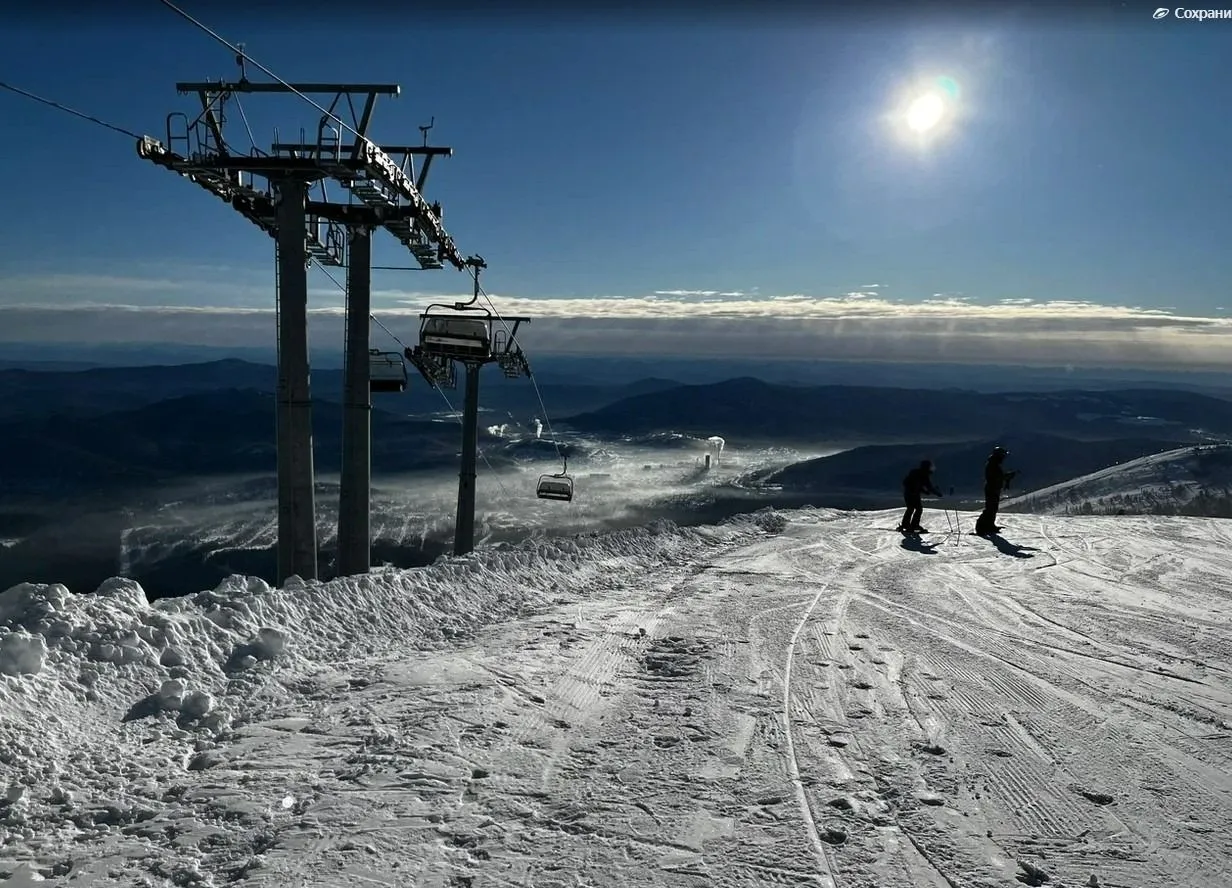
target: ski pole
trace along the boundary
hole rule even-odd
[[[961,526],[956,503],[955,502],[954,518],[951,524],[951,532],[955,538],[955,543],[961,543]],[[954,493],[954,489],[952,485],[949,489],[949,495],[952,500]],[[948,509],[947,511],[947,519],[948,517]]]

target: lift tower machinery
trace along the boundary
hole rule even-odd
[[[465,555],[473,550],[478,422],[479,372],[485,364],[497,362],[507,378],[531,377],[531,369],[516,338],[519,325],[531,319],[523,317],[502,318],[476,304],[480,294],[479,276],[486,263],[480,255],[465,259],[465,265],[473,270],[475,295],[467,302],[429,305],[421,316],[419,345],[405,349],[406,356],[431,387],[456,387],[455,361],[465,366],[466,380],[463,422],[461,462],[454,547],[455,556]]]
[[[189,179],[232,206],[237,212],[275,239],[278,386],[276,415],[278,508],[277,583],[293,575],[316,580],[318,572],[307,326],[307,268],[314,261],[324,266],[348,266],[345,365],[345,407],[337,565],[339,574],[364,572],[369,568],[370,448],[369,338],[371,235],[378,227],[387,230],[411,251],[420,269],[465,268],[464,260],[442,226],[440,204],[429,205],[421,194],[432,157],[452,151],[425,145],[380,147],[367,137],[377,96],[399,96],[400,86],[391,84],[255,83],[242,76],[238,82],[176,83],[179,94],[197,94],[202,111],[192,121],[183,113],[168,114],[166,143],[147,135],[136,144],[139,156]],[[233,151],[224,137],[225,107],[229,100],[252,92],[334,96],[318,125],[316,141],[279,142],[277,132],[269,153],[255,146],[247,153]],[[334,181],[349,193],[346,203],[329,202],[325,182]],[[344,99],[353,123],[347,125],[335,112]],[[410,162],[413,154],[425,157],[416,179]],[[312,200],[311,188],[321,186],[322,200]],[[355,98],[363,98],[362,112],[356,113]],[[255,177],[266,180],[257,188]]]

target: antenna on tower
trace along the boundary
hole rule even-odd
[[[238,52],[235,58],[236,62],[240,69],[240,83],[248,83],[245,66],[246,60],[246,56],[244,52],[245,44],[241,42],[236,44],[236,48]]]
[[[428,133],[434,126],[434,115],[433,115],[428,125],[420,125],[418,127],[423,137],[423,146],[427,148],[428,138]]]

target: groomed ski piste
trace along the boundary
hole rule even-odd
[[[684,530],[665,523],[627,531],[491,548],[422,568],[277,589],[237,577],[214,590],[149,604],[133,582],[113,580],[93,596],[26,584],[0,594],[1,871],[11,885],[202,886],[819,886],[842,888],[1061,886],[1224,888],[1232,883],[1232,630],[1232,523],[1208,518],[1005,516],[1003,537],[947,536],[942,515],[927,508],[922,542],[893,532],[899,512],[766,511],[714,526]]]

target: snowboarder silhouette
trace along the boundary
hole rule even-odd
[[[906,510],[897,530],[906,533],[926,532],[920,525],[923,510],[922,495],[926,493],[941,497],[941,492],[932,482],[933,463],[926,458],[916,467],[909,471],[902,481]]]
[[[995,525],[1001,492],[1008,488],[1010,481],[1019,473],[1015,471],[1006,471],[1002,465],[1009,452],[1001,446],[995,446],[988,459],[985,468],[985,506],[976,523],[975,531],[977,535],[986,536],[999,532],[1002,528]]]

